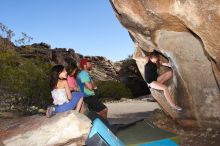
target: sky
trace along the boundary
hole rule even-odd
[[[73,48],[78,53],[83,55],[104,56],[113,61],[123,60],[133,53],[134,49],[133,43],[129,36],[127,31],[120,23],[117,19],[111,6],[108,0],[1,0],[0,21],[2,23],[15,32],[15,38],[18,38],[23,31],[33,38],[32,43],[44,42],[50,44],[53,48],[57,47],[66,48]]]

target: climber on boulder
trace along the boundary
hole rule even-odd
[[[175,104],[169,92],[168,88],[164,83],[169,80],[172,76],[173,75],[172,71],[168,71],[163,73],[164,74],[158,75],[157,70],[160,65],[167,66],[167,67],[171,67],[170,63],[168,63],[160,61],[159,57],[159,53],[154,51],[155,52],[150,53],[149,57],[143,54],[143,57],[137,57],[135,53],[133,56],[133,60],[134,59],[137,61],[143,61],[145,65],[145,71],[144,76],[147,83],[149,87],[158,90],[162,90],[167,101],[173,109],[177,110],[178,111],[182,111],[182,108]]]

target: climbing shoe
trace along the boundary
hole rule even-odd
[[[178,111],[183,111],[183,109],[181,107],[177,106],[173,106],[172,109]]]

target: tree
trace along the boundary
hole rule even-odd
[[[10,42],[11,40],[15,35],[15,33],[10,29],[2,23],[0,21],[0,37],[3,38],[7,38]],[[16,45],[25,45],[26,43],[30,43],[33,39],[32,37],[28,35],[24,32],[20,33],[22,34],[22,37],[15,40]]]
[[[15,34],[12,30],[7,27],[2,23],[0,23],[0,29],[1,31],[0,36],[8,39],[11,40],[12,38],[13,36],[14,38]]]
[[[22,32],[22,37],[16,40],[15,39],[16,45],[20,44],[18,45],[26,45],[24,44],[28,43],[34,39],[32,37],[27,35],[26,33]]]

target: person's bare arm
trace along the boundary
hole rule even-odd
[[[171,67],[171,63],[169,62],[164,62],[160,61],[160,64],[164,66]]]
[[[72,98],[71,92],[68,84],[67,81],[64,81],[64,85],[67,96],[68,100],[71,100]]]
[[[73,91],[79,91],[78,87],[70,87],[70,90]]]
[[[73,87],[69,87],[71,92],[75,91],[79,91],[79,88]]]
[[[74,88],[69,86],[70,90],[71,91],[75,91]]]
[[[85,83],[85,87],[89,89],[89,90],[93,90],[97,87],[91,82],[87,82],[89,83]]]

